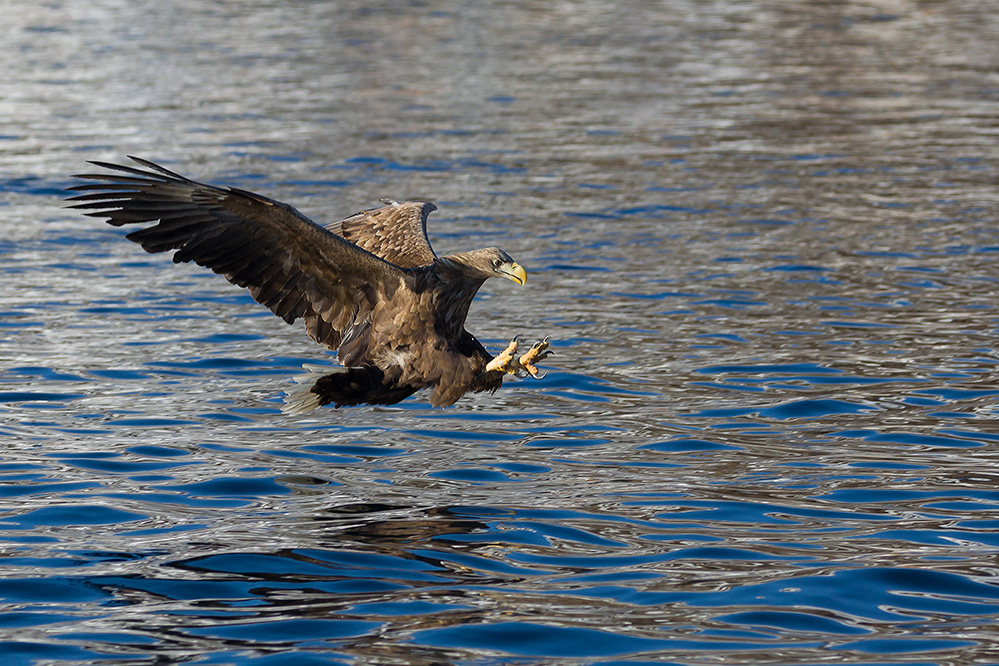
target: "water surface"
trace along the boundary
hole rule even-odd
[[[511,2],[507,3],[97,2],[8,3],[0,29],[0,63],[8,74],[0,107],[0,528],[0,647],[5,663],[250,664],[640,664],[991,664],[997,655],[998,429],[995,116],[999,113],[999,26],[991,3]],[[143,252],[111,227],[60,208],[61,191],[87,159],[121,160],[126,153],[154,159],[195,178],[260,191],[325,222],[370,206],[380,197],[434,199],[431,238],[441,253],[498,244],[529,269],[528,286],[488,283],[473,308],[469,327],[494,350],[515,334],[555,340],[549,375],[435,411],[421,393],[393,408],[364,407],[290,417],[280,414],[281,396],[303,363],[324,359],[322,350],[214,274]]]

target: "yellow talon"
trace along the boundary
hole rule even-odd
[[[517,364],[531,376],[536,379],[541,379],[544,375],[541,374],[535,364],[552,354],[548,350],[549,344],[549,338],[545,337],[544,339],[536,343],[524,354],[518,359]]]
[[[513,359],[519,345],[518,339],[514,338],[503,351],[489,362],[484,371],[495,371],[513,374],[516,370],[513,366]]]

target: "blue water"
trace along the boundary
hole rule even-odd
[[[2,664],[863,664],[999,664],[999,416],[995,119],[999,29],[987,2],[912,4],[688,2],[458,3],[162,3],[103,1],[10,6],[0,24],[0,65],[10,74],[0,106],[0,658]],[[261,191],[325,222],[370,206],[380,197],[433,199],[431,238],[441,253],[498,244],[529,269],[526,287],[487,283],[473,309],[468,327],[497,352],[514,334],[554,340],[544,381],[520,380],[438,411],[420,393],[400,404],[283,416],[280,399],[303,364],[333,359],[231,285],[206,271],[143,252],[119,231],[61,207],[62,191],[88,159],[119,160],[136,153],[196,178]]]

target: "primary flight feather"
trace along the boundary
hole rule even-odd
[[[102,162],[91,162],[114,173],[80,175],[76,177],[97,182],[74,186],[73,206],[116,226],[151,223],[126,235],[150,253],[174,251],[174,262],[195,262],[248,289],[253,298],[289,323],[303,318],[308,336],[335,352],[343,368],[321,371],[312,368],[286,400],[286,411],[301,412],[323,405],[394,404],[423,388],[431,388],[430,403],[441,407],[451,405],[468,391],[495,391],[508,373],[540,377],[535,364],[549,355],[547,338],[517,358],[517,339],[495,358],[463,327],[473,298],[485,279],[502,276],[522,285],[527,281],[524,269],[499,248],[486,248],[443,257],[436,256],[426,235],[426,218],[437,207],[427,201],[389,202],[381,208],[358,213],[323,228],[288,205],[242,189],[201,184],[144,159],[129,157],[143,168]]]

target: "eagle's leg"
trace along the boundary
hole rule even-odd
[[[513,363],[532,377],[536,379],[540,379],[544,377],[539,371],[535,364],[543,360],[553,353],[548,351],[550,338],[546,337],[542,340],[537,342],[524,354]]]
[[[512,365],[519,343],[519,335],[509,342],[506,348],[486,365],[485,372],[490,372],[495,371],[513,375],[517,371]]]

